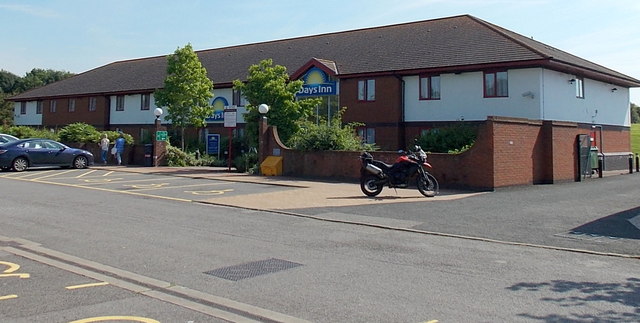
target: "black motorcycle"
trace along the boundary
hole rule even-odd
[[[360,157],[362,163],[360,184],[362,192],[366,195],[371,197],[379,195],[385,185],[391,188],[407,188],[411,179],[415,177],[418,190],[426,197],[433,197],[438,194],[439,188],[439,184],[433,175],[428,172],[425,168],[433,168],[427,161],[427,155],[417,144],[412,151],[400,151],[400,155],[394,164],[390,165],[378,160],[374,160],[372,155],[367,152],[363,152]]]

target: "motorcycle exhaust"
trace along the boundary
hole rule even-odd
[[[372,164],[367,164],[365,167],[365,168],[367,171],[376,175],[380,175],[383,173],[382,169]]]

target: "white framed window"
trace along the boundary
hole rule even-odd
[[[74,99],[69,99],[68,106],[68,112],[75,112],[76,102],[76,100]]]
[[[580,98],[583,99],[585,98],[584,93],[584,79],[580,77],[575,79],[576,93],[576,98]]]
[[[367,80],[362,80],[358,81],[358,100],[360,101],[364,101],[368,102],[375,101],[375,81],[374,79],[371,79]]]
[[[57,101],[55,100],[51,100],[49,103],[49,110],[51,113],[55,113],[56,111],[57,105]]]
[[[97,102],[97,98],[95,97],[90,97],[89,100],[88,110],[91,111],[96,111]]]
[[[43,112],[43,102],[41,101],[37,101],[36,106],[36,114],[42,114]]]
[[[21,102],[20,105],[20,114],[22,115],[26,114],[27,106],[27,102]]]
[[[375,144],[375,128],[367,127],[358,127],[357,130],[358,135],[361,139],[363,143],[370,144]]]

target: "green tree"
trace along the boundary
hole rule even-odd
[[[5,101],[5,97],[9,95],[2,93],[0,90],[0,118],[1,122],[0,125],[7,126],[12,125],[13,123],[13,111],[14,113],[13,106],[14,108],[13,103],[9,101]]]
[[[63,71],[57,71],[50,69],[44,69],[34,68],[23,77],[18,80],[16,86],[16,91],[19,93],[35,88],[43,86],[52,83],[65,79],[74,75],[74,74],[69,72]]]
[[[8,93],[12,93],[16,92],[17,88],[17,84],[20,78],[16,75],[10,72],[4,70],[0,70],[0,92]]]
[[[213,112],[213,108],[210,104],[210,100],[213,95],[213,83],[207,76],[207,71],[202,65],[197,55],[193,50],[191,45],[187,44],[184,48],[179,48],[171,55],[167,56],[167,76],[164,82],[164,88],[156,90],[154,94],[156,105],[167,108],[167,119],[171,121],[173,125],[181,130],[181,149],[185,150],[185,143],[184,132],[186,127],[193,126],[200,129],[206,125],[205,118],[211,116]]]
[[[630,104],[631,116],[631,123],[640,123],[640,106],[637,105],[633,103]]]
[[[289,77],[284,66],[277,65],[273,66],[273,61],[269,58],[249,67],[247,81],[243,82],[239,80],[233,81],[234,89],[241,92],[248,102],[247,111],[244,115],[247,137],[250,146],[257,147],[258,131],[258,123],[261,117],[257,107],[263,103],[268,105],[270,109],[267,115],[270,125],[276,126],[281,140],[286,143],[299,129],[299,122],[309,117],[313,108],[319,103],[319,99],[296,100],[295,95],[302,87],[303,82],[299,80],[289,82]]]

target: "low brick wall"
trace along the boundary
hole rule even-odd
[[[428,161],[433,167],[432,172],[442,187],[488,190],[506,186],[538,184],[549,184],[579,179],[577,135],[591,133],[591,126],[567,122],[531,120],[527,119],[496,117],[489,117],[486,121],[479,125],[477,141],[469,150],[460,154],[450,154],[428,153]],[[280,154],[283,158],[283,175],[295,177],[322,178],[340,180],[358,180],[360,173],[359,152],[330,151],[312,152],[294,151],[284,146],[277,138],[277,129],[269,127],[263,134],[265,155]],[[609,144],[608,148],[628,151],[630,146],[629,130],[617,128],[604,131],[603,136],[617,139],[615,144]],[[397,157],[397,152],[380,151],[372,153],[375,158],[392,164]]]

